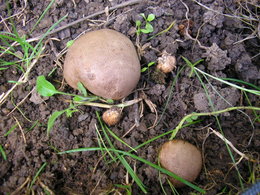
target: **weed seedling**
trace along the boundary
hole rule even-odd
[[[49,117],[47,125],[47,134],[48,136],[50,132],[54,124],[54,123],[58,117],[65,113],[67,117],[71,117],[73,113],[79,111],[77,108],[78,106],[83,105],[94,106],[103,108],[120,107],[124,107],[132,105],[142,100],[141,99],[141,98],[133,100],[128,101],[120,104],[114,105],[110,104],[114,102],[110,99],[106,100],[99,97],[100,96],[89,95],[86,90],[82,83],[78,83],[78,89],[82,95],[79,95],[67,93],[57,90],[53,84],[46,80],[45,76],[42,75],[37,78],[36,85],[36,89],[39,94],[45,97],[50,97],[56,95],[65,95],[73,98],[71,99],[73,100],[65,100],[70,103],[69,107],[65,109],[60,111],[56,111]],[[103,103],[95,102],[97,101],[105,102]]]
[[[57,90],[53,84],[46,80],[45,76],[42,75],[37,78],[36,85],[37,92],[41,95],[47,97],[53,96],[57,94],[67,95],[68,96],[72,96],[73,98],[73,102],[70,103],[69,107],[65,109],[60,111],[56,111],[49,117],[47,125],[47,134],[48,136],[53,126],[56,119],[64,113],[66,113],[67,118],[68,117],[71,117],[73,113],[78,111],[77,106],[81,104],[79,103],[82,101],[87,101],[89,102],[94,101],[99,99],[99,97],[95,96],[88,96],[87,92],[83,85],[80,83],[78,83],[78,87],[79,91],[83,94],[83,96],[79,95],[71,94],[59,91],[60,90]]]
[[[155,15],[154,14],[150,14],[146,17],[144,13],[139,14],[144,18],[144,24],[141,24],[143,23],[139,20],[136,21],[136,31],[137,35],[140,35],[142,33],[146,34],[150,33],[154,31],[154,29],[151,23],[149,22],[151,22],[155,19]],[[141,27],[144,26],[144,28]]]
[[[142,68],[141,71],[142,73],[147,71],[148,70],[149,72],[149,68],[155,64],[155,62],[153,61],[149,63],[148,64],[147,66]]]
[[[47,165],[47,162],[43,163],[43,164],[39,169],[33,178],[32,182],[31,182],[29,187],[30,189],[31,190],[37,179],[41,173]]]
[[[2,146],[0,144],[0,152],[4,160],[7,160],[7,157],[5,152]]]

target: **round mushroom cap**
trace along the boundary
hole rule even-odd
[[[116,100],[121,99],[129,95],[136,86],[140,77],[140,64],[138,56],[133,43],[123,34],[113,30],[107,29],[98,30],[89,32],[77,39],[68,50],[64,64],[64,78],[70,86],[76,89],[78,82],[81,82],[89,91],[98,96],[108,99],[112,99]]]
[[[202,156],[200,151],[193,145],[186,141],[182,140],[173,140],[165,143],[163,145],[160,150],[159,155],[159,159],[161,166],[182,178],[190,182],[194,181],[196,179],[200,172],[202,167]],[[185,185],[181,182],[173,178],[169,178],[172,184],[176,187],[181,187]]]

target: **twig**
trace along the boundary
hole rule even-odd
[[[190,35],[188,31],[189,31],[189,22],[188,23],[188,25],[186,29],[185,30],[185,35],[187,38],[192,40],[196,43],[198,43],[199,47],[206,50],[209,48],[204,46],[203,46],[197,38],[197,36],[195,40],[191,35]],[[187,20],[189,21],[189,18],[188,16],[189,12],[189,8],[186,3],[185,3],[181,0],[180,0],[183,5],[185,6],[186,10],[185,16]]]
[[[108,170],[105,170],[103,174],[101,176],[97,182],[95,186],[90,193],[90,195],[94,194],[96,189],[105,175],[108,171],[110,169],[106,169]]]
[[[82,105],[92,106],[96,107],[105,108],[109,108],[116,107],[123,108],[129,106],[130,106],[139,102],[142,101],[142,98],[137,98],[139,99],[136,99],[124,102],[119,104],[113,105],[99,103],[93,102],[82,102],[72,101],[75,103]],[[71,100],[63,100],[66,102],[72,102]]]
[[[3,21],[4,23],[6,19],[7,20],[21,14],[25,9],[27,5],[27,0],[24,0],[24,4],[25,3],[21,11],[13,15],[3,19],[0,21],[0,25]]]
[[[74,25],[89,19],[105,13],[106,13],[106,9],[99,11],[95,13],[84,17],[70,23],[60,27],[48,33],[47,35],[50,35],[58,32]],[[129,1],[122,3],[118,5],[112,7],[108,9],[110,11],[132,5],[139,3],[145,0],[129,0]],[[42,37],[40,36],[37,37],[28,39],[27,42],[32,42],[40,39]]]
[[[133,108],[134,112],[134,118],[136,127],[139,127],[140,123],[140,121],[139,108],[138,104],[134,104]],[[134,98],[137,99],[138,97],[138,92],[136,91],[134,95]]]
[[[51,189],[42,182],[41,181],[38,177],[38,181],[40,185],[43,189],[48,191],[48,194],[52,195],[56,195],[55,194],[52,190],[49,190]],[[46,194],[47,194],[47,193],[46,192]]]
[[[141,96],[144,101],[148,106],[151,112],[154,113],[155,113],[155,119],[152,125],[153,126],[148,127],[148,129],[152,129],[153,128],[157,125],[158,117],[158,113],[156,107],[156,105],[149,99],[148,99],[146,94],[142,91]]]
[[[240,160],[237,162],[239,162],[244,158],[247,160],[254,162],[256,161],[252,159],[251,159],[243,153],[241,152],[228,140],[220,133],[216,131],[210,127],[208,129],[210,130],[217,136],[229,145],[237,154],[241,156]]]
[[[135,124],[121,137],[123,138],[131,132],[136,126],[136,124]]]
[[[15,195],[19,193],[17,192],[19,192],[23,189],[26,184],[30,182],[31,178],[30,180],[30,177],[27,177],[24,183],[20,186],[13,192],[12,191],[11,195]]]
[[[228,17],[240,19],[238,20],[246,20],[244,19],[249,20],[258,21],[258,19],[246,16],[242,17],[234,15],[230,15],[222,13],[210,8],[211,7],[208,7],[205,5],[201,3],[196,0],[191,0],[193,1],[204,8],[208,10],[218,14],[221,15]]]
[[[6,115],[8,116],[16,110],[28,97],[36,88],[35,86],[21,101],[11,110],[13,111],[11,111]]]
[[[93,175],[95,173],[98,166],[102,159],[103,161],[104,157],[109,153],[107,152],[105,152],[98,160],[94,167],[92,171]],[[97,127],[96,128],[97,130]]]
[[[16,117],[13,117],[15,120],[17,124],[18,125],[21,132],[22,136],[24,140],[25,145],[27,143],[26,140],[23,130],[19,122]]]

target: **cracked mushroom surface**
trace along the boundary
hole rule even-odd
[[[129,95],[136,86],[140,77],[140,62],[135,47],[128,37],[119,32],[108,29],[102,29],[100,30],[92,31],[85,34],[75,41],[71,47],[69,47],[64,64],[64,78],[70,86],[76,89],[77,87],[77,83],[80,82],[91,92],[96,95],[108,99],[119,100]]]

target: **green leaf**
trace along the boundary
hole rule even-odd
[[[134,23],[136,23],[136,27],[140,27],[141,26],[141,22],[142,21],[138,20]]]
[[[114,100],[112,99],[108,99],[105,101],[109,104],[113,104],[114,102]]]
[[[87,96],[87,91],[83,84],[80,82],[77,83],[78,89],[84,96]]]
[[[146,23],[145,27],[146,31],[147,29],[149,33],[154,31],[154,30],[153,26],[149,23]]]
[[[47,81],[43,75],[39,76],[38,77],[36,83],[36,88],[38,93],[43,96],[53,96],[54,94],[58,94],[61,93],[57,90],[55,88],[49,81]]]
[[[141,72],[144,72],[149,68],[145,67],[141,69]]]
[[[82,96],[75,96],[74,98],[73,96],[73,101],[78,102],[82,101],[87,100],[87,98]]]
[[[149,65],[146,66],[150,67],[156,63],[153,61],[147,64]]]
[[[148,34],[149,32],[149,30],[145,29],[140,29],[141,32],[145,34]]]
[[[67,42],[66,45],[68,47],[72,46],[74,42],[74,40],[71,40]]]
[[[198,116],[194,115],[195,116],[191,116],[192,121],[193,120],[197,120],[198,118]]]
[[[146,20],[147,20],[146,17],[144,13],[141,13],[140,16],[141,16]]]
[[[47,124],[47,135],[49,136],[51,130],[57,118],[65,112],[67,111],[65,110],[61,110],[63,111],[56,111],[53,113],[52,114],[49,118]]]
[[[192,123],[193,122],[192,118],[187,118],[186,121],[188,123]]]
[[[147,21],[150,22],[154,20],[155,19],[155,15],[153,14],[149,14],[147,18]]]
[[[79,110],[74,107],[76,106],[71,105],[70,108],[66,109],[66,116],[68,117],[72,117],[72,115],[74,112],[78,112]]]
[[[77,109],[73,110],[71,109],[67,109],[66,112],[66,116],[68,117],[72,117],[72,115],[73,113],[79,111]]]

